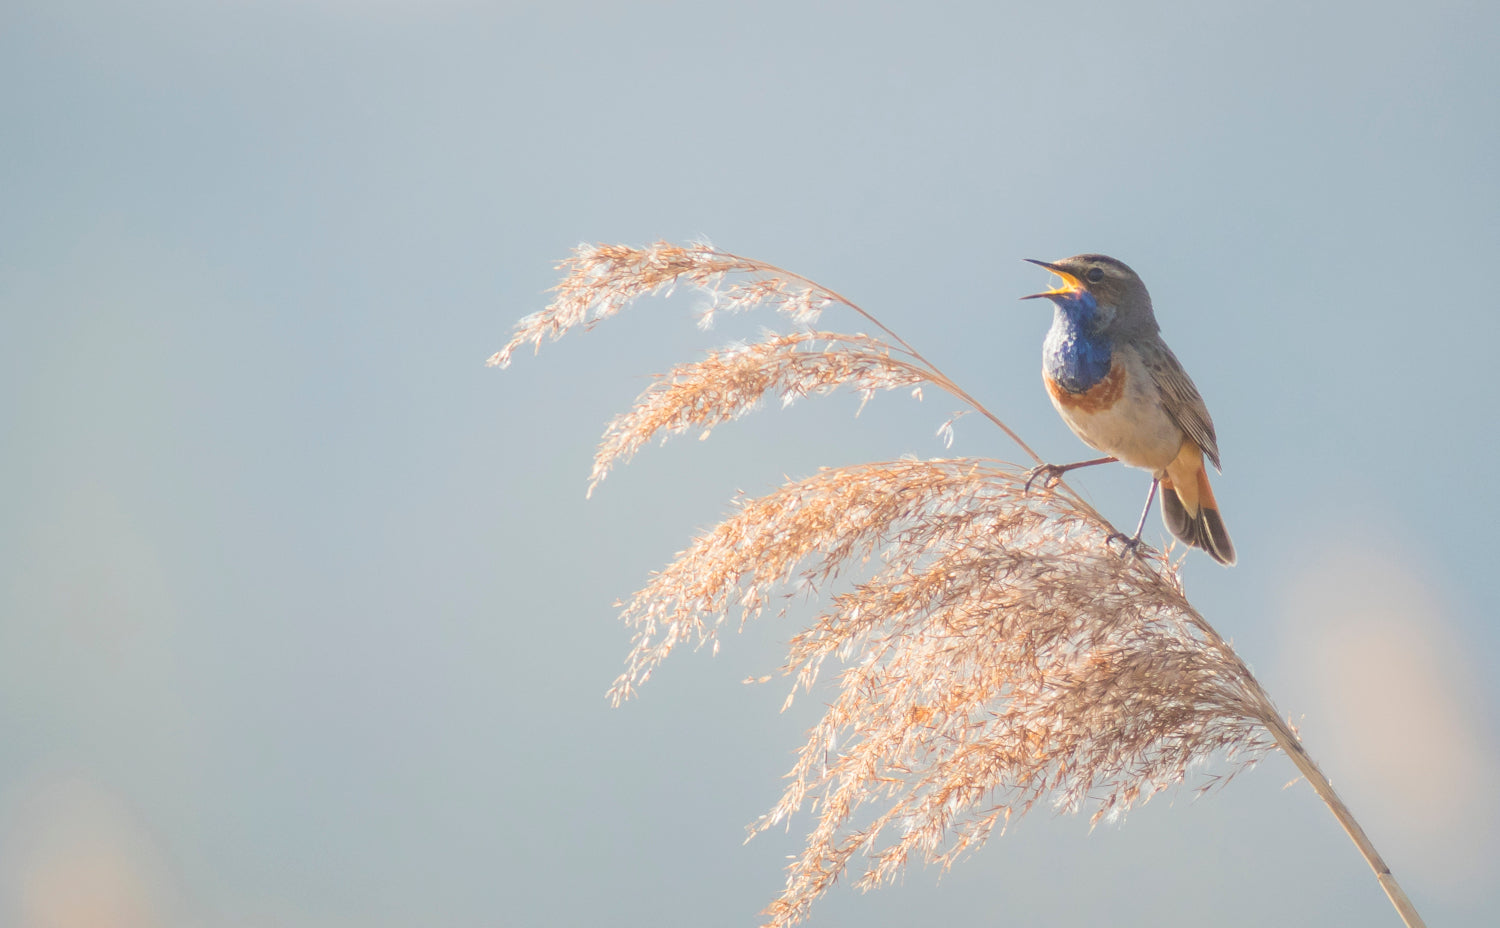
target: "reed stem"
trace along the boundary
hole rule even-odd
[[[1318,766],[1307,753],[1297,737],[1283,721],[1276,717],[1274,724],[1269,725],[1278,745],[1296,766],[1344,829],[1374,872],[1382,888],[1408,928],[1425,928],[1425,923],[1368,836]]]

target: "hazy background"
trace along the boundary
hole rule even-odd
[[[1131,263],[1149,282],[1165,332],[1213,409],[1226,465],[1218,493],[1241,558],[1232,571],[1189,557],[1190,593],[1260,674],[1434,926],[1490,925],[1500,904],[1495,590],[1497,249],[1500,244],[1500,8],[1493,3],[1048,4],[91,2],[7,2],[0,15],[0,924],[8,926],[352,926],[754,925],[810,820],[742,846],[743,826],[772,804],[818,699],[778,716],[785,685],[742,687],[744,676],[774,672],[792,624],[768,622],[725,640],[721,655],[681,653],[622,711],[602,699],[628,646],[611,606],[746,492],[827,466],[906,454],[1016,456],[1001,434],[970,416],[947,452],[933,433],[956,407],[943,397],[814,400],[646,452],[584,502],[592,441],[656,372],[772,320],[753,316],[704,335],[692,326],[693,295],[651,302],[500,372],[482,367],[518,317],[544,306],[555,263],[580,241],[710,240],[815,277],[876,312],[1055,461],[1086,454],[1049,407],[1037,373],[1048,308],[1015,300],[1049,282],[1023,259],[1101,250]],[[812,925],[1397,925],[1362,859],[1288,762],[1276,756],[1210,798],[1160,797],[1117,827],[1037,812],[945,876],[915,868],[900,885],[863,896],[841,884],[814,909]],[[1143,473],[1099,470],[1075,481],[1117,524],[1130,525],[1147,485]]]

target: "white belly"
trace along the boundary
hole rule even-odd
[[[1105,408],[1088,401],[1088,393],[1075,397],[1049,389],[1053,404],[1069,427],[1088,445],[1129,465],[1160,474],[1176,457],[1186,436],[1163,408],[1150,374],[1133,349],[1123,348],[1115,350],[1114,365],[1125,365],[1123,391],[1113,404]]]

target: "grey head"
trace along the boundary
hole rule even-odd
[[[1152,335],[1159,331],[1148,291],[1138,275],[1129,266],[1114,258],[1100,254],[1080,254],[1054,262],[1025,259],[1049,270],[1063,279],[1064,284],[1058,288],[1022,298],[1078,298],[1083,291],[1092,296],[1099,309],[1101,329],[1122,337],[1140,337]]]

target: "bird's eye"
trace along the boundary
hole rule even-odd
[[[1089,270],[1086,276],[1088,281],[1095,283],[1099,282],[1104,278],[1104,273],[1100,267],[1094,267]]]

